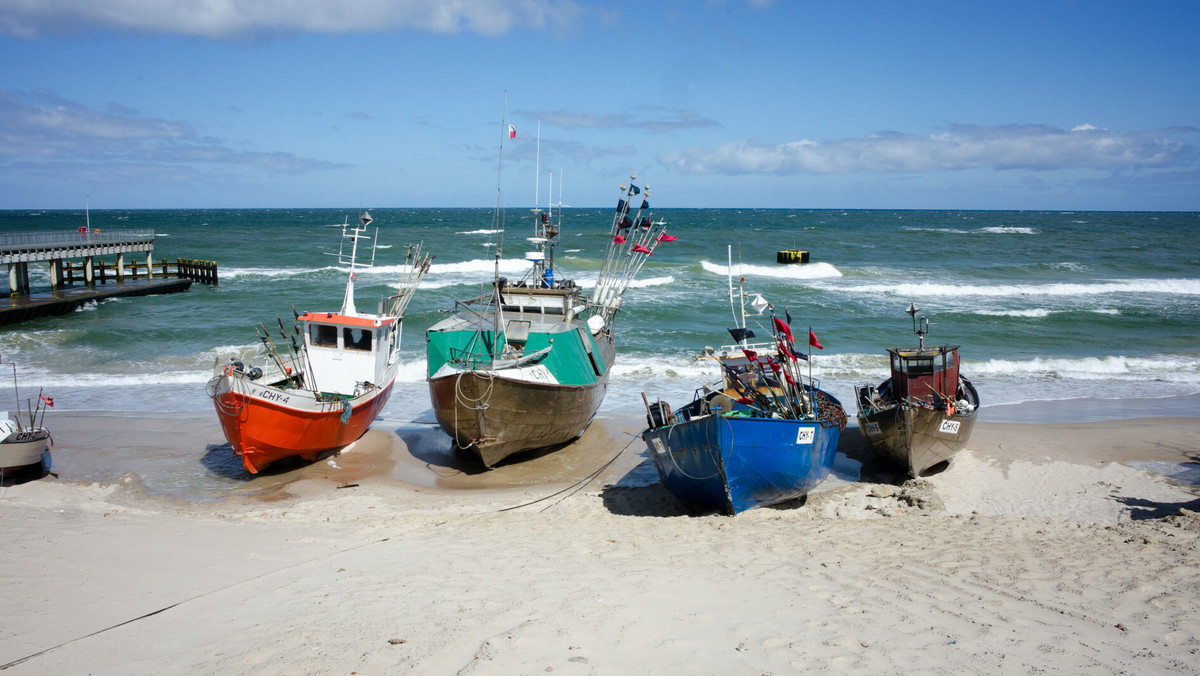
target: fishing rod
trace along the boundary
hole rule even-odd
[[[46,410],[49,407],[41,405],[44,401],[43,396],[44,388],[39,388],[39,396],[38,400],[39,402],[38,406],[41,412],[41,416],[35,427],[39,427],[43,426],[44,422],[44,417]],[[33,425],[33,421],[31,419],[31,425]]]
[[[766,413],[772,410],[769,404],[757,389],[749,386],[741,381],[739,377],[741,375],[735,368],[721,363],[722,368],[726,370],[735,390],[740,396],[739,402],[751,407],[755,410],[761,413]]]
[[[269,332],[265,329],[265,325],[260,323],[259,327],[256,327],[256,331],[271,357],[282,374],[290,381],[291,377],[289,370],[283,362],[269,336]]]
[[[304,381],[307,389],[315,393],[319,392],[318,386],[315,380],[315,375],[310,356],[306,345],[303,352],[306,368],[305,372],[306,376]],[[293,304],[292,308],[295,319],[294,324],[294,333],[293,342],[298,336],[303,343],[304,338],[299,319],[300,316]]]
[[[794,344],[789,331],[779,330],[788,326],[779,321],[775,313],[773,305],[768,305],[777,348],[777,354],[781,357],[779,361],[781,368],[785,370],[785,379],[789,386],[789,402],[797,418],[803,417],[807,410],[803,394],[803,379],[795,369]]]
[[[290,360],[294,371],[300,373],[304,373],[305,369],[298,363],[299,348],[293,335],[288,345],[289,337],[282,323],[282,320],[277,313],[277,320],[281,337],[285,342],[285,347],[288,348]]]

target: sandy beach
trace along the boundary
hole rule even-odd
[[[600,420],[569,448],[484,472],[453,452],[436,426],[381,424],[337,456],[244,481],[221,499],[184,499],[147,487],[134,472],[102,483],[50,476],[0,487],[0,599],[0,669],[12,673],[503,674],[684,673],[690,674],[877,673],[1195,673],[1200,667],[1200,489],[1145,469],[1145,463],[1200,463],[1200,418],[1146,418],[1097,423],[1025,425],[981,422],[966,450],[946,472],[910,482],[875,459],[854,428],[846,429],[836,475],[806,500],[729,517],[692,512],[663,489],[638,437],[642,420]],[[224,472],[219,427],[206,417],[52,415],[56,460],[102,444],[133,453],[188,452],[209,472]]]

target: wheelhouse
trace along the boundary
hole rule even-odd
[[[913,399],[937,405],[941,400],[952,399],[956,396],[959,373],[958,346],[943,345],[929,348],[890,348],[893,396],[896,400]]]

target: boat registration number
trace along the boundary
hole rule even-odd
[[[666,453],[665,448],[663,443],[661,439],[654,437],[653,436],[650,440],[653,448],[656,453],[661,455]]]
[[[942,433],[953,434],[957,435],[960,428],[960,421],[948,420],[943,420],[940,425],[938,431]]]
[[[797,445],[809,445],[813,443],[815,439],[815,428],[811,427],[802,427],[798,430],[796,442]]]
[[[866,423],[865,430],[867,434],[873,436],[881,434],[881,430],[878,422],[874,421],[870,421]]]

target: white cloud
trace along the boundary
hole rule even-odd
[[[842,174],[858,172],[891,173],[939,172],[980,168],[1042,170],[1090,168],[1107,171],[1134,168],[1175,168],[1196,163],[1197,146],[1183,137],[1196,135],[1197,128],[1171,128],[1147,131],[1113,132],[1085,124],[1068,131],[1051,125],[1018,125],[996,126],[957,125],[944,133],[924,136],[894,132],[823,142],[803,140],[768,146],[750,141],[737,141],[715,148],[696,147],[659,154],[658,160],[686,174]]]
[[[104,165],[120,163],[129,166],[144,166],[151,174],[166,166],[226,165],[292,174],[336,168],[344,165],[305,158],[283,152],[249,152],[232,149],[221,140],[201,136],[188,124],[145,117],[130,109],[114,104],[107,110],[94,110],[47,92],[27,94],[0,91],[0,167],[20,164],[27,171],[42,167],[70,165]]]
[[[132,33],[192,35],[225,40],[253,33],[298,32],[332,33],[377,32],[398,29],[411,29],[443,34],[468,32],[497,36],[519,27],[538,29],[566,25],[578,16],[582,9],[572,0],[365,0],[342,2],[326,0],[99,0],[61,0],[57,2],[39,2],[32,0],[0,0],[0,34],[12,37],[28,38],[97,28]]]

